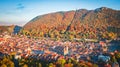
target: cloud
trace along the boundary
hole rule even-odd
[[[21,10],[22,10],[26,7],[21,3],[17,4],[17,5],[16,9]]]

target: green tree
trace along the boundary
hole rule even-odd
[[[24,64],[23,67],[28,67],[28,65],[26,64]]]
[[[66,60],[64,59],[58,59],[57,63],[58,62],[59,65],[60,63],[60,67],[64,67],[64,65],[66,62]]]
[[[42,64],[40,63],[38,63],[38,67],[42,67]]]
[[[0,67],[7,67],[7,65],[6,64],[2,64],[1,66],[0,64]]]
[[[53,63],[50,63],[48,67],[55,67]]]
[[[43,31],[42,33],[41,31],[39,35],[41,36],[39,37],[41,37],[45,36],[44,35]]]
[[[3,58],[3,60],[1,60],[0,64],[4,66],[7,65],[5,66],[9,67],[7,66],[11,67],[14,67],[14,63],[8,58]],[[4,65],[4,64],[5,64],[6,65]]]
[[[93,67],[98,67],[98,65],[97,64],[93,64]]]
[[[113,57],[112,55],[111,60],[113,63],[117,61],[114,55]]]

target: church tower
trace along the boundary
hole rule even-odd
[[[67,55],[68,53],[68,46],[65,46],[63,52],[64,55]]]

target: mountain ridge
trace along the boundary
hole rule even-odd
[[[26,24],[25,24],[23,28],[25,30],[29,30],[27,31],[32,32],[34,30],[35,33],[36,31],[40,33],[41,32],[45,33],[43,34],[45,35],[50,33],[54,33],[52,32],[56,31],[60,34],[61,34],[60,31],[64,31],[64,33],[69,32],[74,32],[76,33],[75,37],[79,37],[80,35],[80,38],[83,37],[84,34],[88,33],[90,36],[89,32],[90,32],[94,33],[93,38],[96,37],[99,31],[97,29],[101,30],[101,32],[103,32],[108,31],[108,27],[111,27],[120,28],[120,18],[119,20],[120,14],[120,10],[114,10],[110,8],[104,7],[100,7],[102,8],[98,8],[94,10],[90,10],[82,9],[69,11],[65,11],[61,12],[63,11],[52,13],[50,13],[43,15],[38,16],[34,18]],[[90,38],[92,37],[87,37]],[[79,36],[76,36],[77,35]]]

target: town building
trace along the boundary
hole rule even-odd
[[[56,46],[54,49],[54,51],[58,53],[58,54],[67,55],[69,53],[68,46]]]

